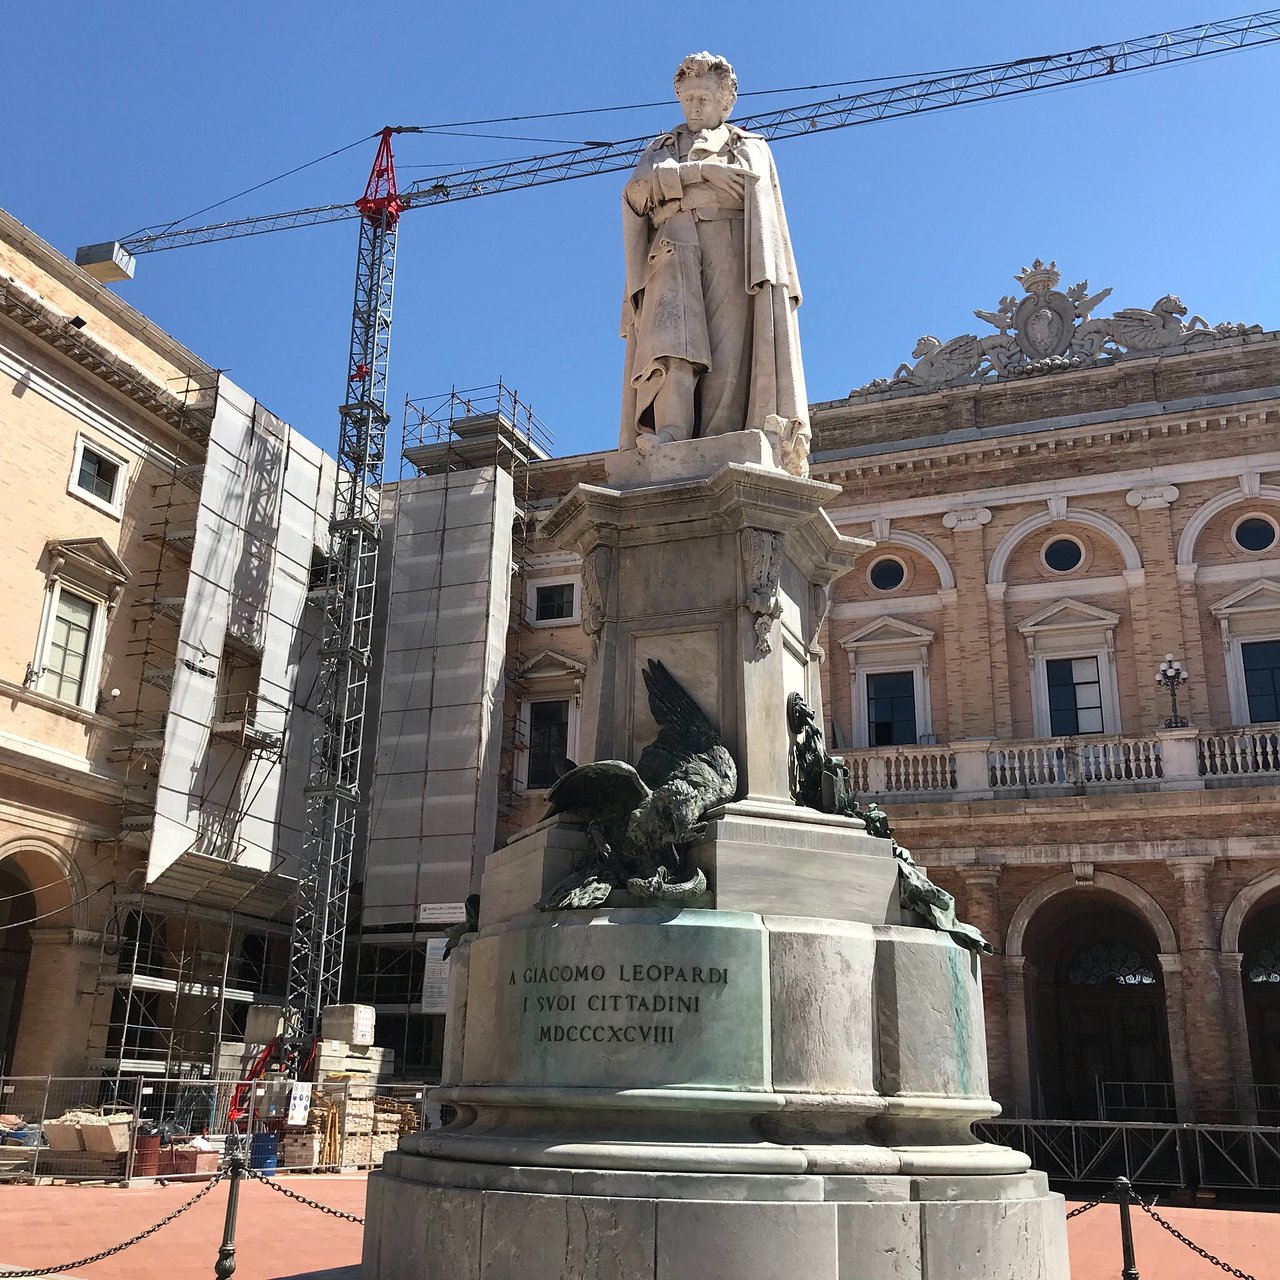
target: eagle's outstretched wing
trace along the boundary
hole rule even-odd
[[[545,817],[571,812],[576,812],[601,820],[630,813],[648,797],[649,789],[634,768],[622,761],[602,761],[576,767],[558,779],[547,793],[548,808]]]
[[[700,706],[660,661],[650,659],[643,672],[651,712],[659,727],[658,736],[642,750],[637,768],[640,778],[653,789],[666,784],[674,770],[694,756],[723,745],[718,730]]]

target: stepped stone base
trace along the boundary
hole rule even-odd
[[[643,1173],[563,1168],[502,1167],[422,1158],[403,1152],[388,1156],[382,1174],[370,1178],[363,1280],[524,1280],[532,1276],[615,1280],[920,1280],[1068,1280],[1064,1203],[1039,1173],[943,1177]]]

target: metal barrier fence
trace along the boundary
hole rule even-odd
[[[1070,1184],[1113,1183],[1118,1176],[1144,1186],[1221,1191],[1280,1191],[1280,1127],[1193,1124],[1153,1124],[1120,1122],[999,1119],[974,1124],[974,1134],[984,1140],[1010,1146],[1029,1154],[1034,1167],[1046,1173],[1051,1180]]]
[[[126,1182],[135,1178],[209,1178],[217,1168],[234,1107],[238,1131],[260,1137],[253,1147],[254,1166],[265,1170],[302,1171],[377,1167],[402,1133],[429,1127],[427,1083],[367,1084],[355,1080],[313,1087],[312,1103],[291,1118],[307,1117],[305,1123],[289,1124],[294,1082],[269,1076],[250,1081],[233,1078],[120,1077],[0,1077],[0,1181],[57,1180]]]

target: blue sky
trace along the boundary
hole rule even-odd
[[[673,67],[686,52],[707,47],[733,60],[743,91],[950,68],[1105,43],[1250,11],[1246,1],[1118,0],[1108,5],[1008,0],[701,5],[336,3],[65,0],[57,5],[10,4],[5,17],[5,122],[0,204],[62,251],[179,217],[392,123],[435,123],[668,99]],[[805,294],[800,324],[811,399],[836,398],[907,359],[918,335],[976,332],[973,307],[993,309],[1019,267],[1036,256],[1057,258],[1066,282],[1115,289],[1104,308],[1146,305],[1172,291],[1211,323],[1235,319],[1279,329],[1280,45],[1130,77],[774,144]],[[401,227],[390,399],[395,424],[404,398],[505,378],[553,430],[558,454],[615,445],[621,368],[618,174],[408,213]],[[145,256],[121,295],[308,435],[331,449],[344,382],[355,253],[355,224],[343,223]],[[376,146],[371,142],[195,220],[201,222],[354,198],[361,193]],[[448,167],[558,149],[543,142],[406,136],[396,144],[402,182]],[[524,122],[479,130],[570,141],[654,133],[679,119],[676,105],[623,114]]]

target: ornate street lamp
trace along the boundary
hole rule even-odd
[[[1168,653],[1161,664],[1156,680],[1157,684],[1167,689],[1171,702],[1171,714],[1164,722],[1164,728],[1184,728],[1189,726],[1186,717],[1179,716],[1177,706],[1177,689],[1187,682],[1187,674],[1181,663]]]

